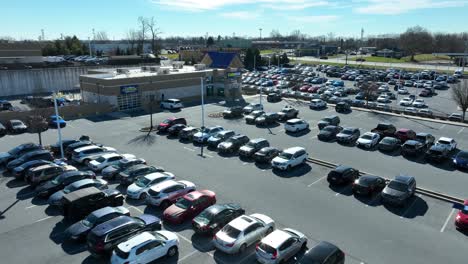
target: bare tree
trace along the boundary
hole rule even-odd
[[[127,31],[126,36],[128,42],[130,46],[130,50],[132,54],[133,53],[135,49],[135,45],[137,44],[139,38],[137,30],[131,29]]]
[[[400,46],[411,56],[411,60],[414,61],[414,55],[421,52],[430,52],[432,49],[433,38],[431,34],[425,29],[419,26],[415,26],[417,27],[408,28],[406,32],[400,35]]]
[[[159,27],[158,28],[155,20],[154,17],[150,17],[152,18],[146,19],[146,27],[147,27],[149,32],[151,35],[151,45],[153,53],[153,54],[157,54],[159,53],[156,48],[156,40],[159,34],[163,33],[162,32]]]
[[[38,135],[39,141],[39,145],[42,145],[42,139],[41,134],[46,131],[48,130],[48,124],[44,116],[39,113],[35,113],[37,114],[29,117],[27,121],[29,131],[32,133],[37,133]]]
[[[15,41],[15,38],[14,38],[10,36],[0,36],[0,42],[6,42]]]
[[[140,25],[139,36],[139,48],[142,54],[143,52],[144,54],[144,45],[147,32],[147,18],[140,16],[138,19],[139,27]]]
[[[106,31],[99,31],[95,33],[95,40],[98,41],[108,41],[109,39]]]
[[[465,118],[466,111],[468,108],[468,82],[467,80],[463,80],[452,87],[452,98],[462,110],[462,122],[464,122]]]
[[[374,99],[379,87],[379,86],[377,83],[373,82],[365,82],[360,86],[360,90],[363,94],[364,97],[366,101],[366,105],[368,105],[369,100],[373,100]]]

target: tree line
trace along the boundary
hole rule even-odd
[[[289,59],[286,53],[281,54],[283,55],[275,54],[271,54],[263,56],[261,56],[259,49],[255,48],[248,48],[245,53],[243,61],[244,65],[246,69],[252,70],[259,67],[266,66],[274,66],[283,65],[289,63]]]

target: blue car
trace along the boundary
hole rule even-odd
[[[56,115],[53,115],[49,117],[49,126],[53,128],[57,128],[57,120],[60,127],[60,128],[64,128],[66,126],[66,122],[62,117],[58,116],[58,121]]]
[[[332,85],[336,87],[344,87],[344,82],[340,80],[337,80],[333,82]]]
[[[453,163],[457,168],[461,168],[466,169],[468,168],[468,151],[460,151],[460,152],[456,154],[453,158]]]

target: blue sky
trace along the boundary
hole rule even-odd
[[[41,29],[45,30],[46,39],[59,38],[61,33],[68,35],[76,34],[78,37],[86,39],[91,36],[93,27],[96,31],[106,31],[109,37],[117,39],[122,38],[129,29],[137,28],[137,16],[150,17],[154,16],[163,32],[162,37],[179,35],[184,36],[219,35],[226,36],[258,36],[261,27],[263,36],[268,36],[273,29],[279,30],[283,34],[288,34],[296,29],[311,36],[325,35],[332,31],[335,36],[359,36],[362,27],[366,34],[399,33],[411,26],[420,25],[434,32],[459,32],[468,31],[468,24],[466,20],[468,13],[468,0],[82,0],[78,1],[58,0],[4,0],[1,6],[0,22],[2,26],[0,36],[10,36],[20,39],[36,39],[40,35]]]

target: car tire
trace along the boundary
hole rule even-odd
[[[160,204],[160,206],[163,210],[164,209],[168,208],[170,206],[170,202],[166,200],[164,201]]]
[[[245,251],[247,246],[245,245],[247,244],[242,244],[239,249],[238,253],[241,254]]]
[[[178,247],[176,246],[172,246],[167,252],[166,257],[168,257],[169,258],[174,256],[178,254]]]
[[[139,198],[141,200],[146,200],[147,196],[147,193],[142,193]]]

